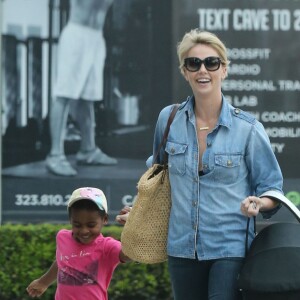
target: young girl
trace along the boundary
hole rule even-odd
[[[63,229],[58,232],[56,239],[56,259],[48,271],[39,278],[33,281],[26,289],[31,297],[40,297],[52,283],[57,279],[57,288],[55,296],[55,300],[101,300],[108,299],[107,291],[114,270],[120,262],[125,262],[129,260],[122,251],[120,242],[110,237],[104,237],[101,233],[102,228],[108,221],[106,197],[102,191],[96,188],[88,187],[84,187],[75,190],[70,197],[68,204],[69,219],[72,226],[72,230]]]

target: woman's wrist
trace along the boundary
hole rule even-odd
[[[278,201],[272,199],[268,197],[262,197],[261,199],[260,197],[259,211],[265,211],[270,210],[274,208],[279,204]]]

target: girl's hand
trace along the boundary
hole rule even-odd
[[[36,297],[40,297],[47,289],[49,287],[43,284],[42,284],[40,279],[35,279],[37,280],[32,281],[28,287],[26,289],[30,297],[34,298]]]

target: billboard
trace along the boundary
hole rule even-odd
[[[102,29],[106,47],[103,82],[103,100],[95,103],[95,143],[106,153],[118,159],[118,164],[113,166],[84,166],[76,164],[76,155],[80,148],[82,137],[78,129],[78,122],[69,114],[64,140],[65,156],[77,173],[74,177],[63,177],[54,175],[46,169],[45,160],[51,149],[50,123],[49,116],[55,97],[54,92],[58,66],[58,44],[61,33],[70,19],[71,0],[5,0],[2,4],[2,88],[1,92],[2,106],[2,222],[36,222],[43,221],[60,222],[66,220],[65,204],[73,189],[85,185],[100,187],[107,193],[112,222],[115,215],[124,204],[131,204],[135,197],[137,180],[145,169],[145,161],[151,152],[153,131],[159,111],[166,105],[184,100],[192,92],[179,72],[176,46],[184,34],[192,28],[198,28],[216,33],[227,46],[230,62],[229,75],[222,85],[223,93],[234,106],[254,114],[264,125],[284,175],[284,193],[295,205],[300,206],[300,180],[298,159],[300,130],[300,67],[298,63],[300,50],[300,17],[299,0],[258,0],[246,1],[230,0],[174,1],[137,0],[115,1],[107,11]],[[275,218],[282,220],[291,218],[284,208]],[[102,2],[91,0],[82,3]]]

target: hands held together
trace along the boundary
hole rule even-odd
[[[119,213],[120,214],[116,216],[116,222],[117,222],[122,225],[124,225],[126,222],[130,212],[132,208],[128,206],[124,206],[126,207],[123,207]]]

